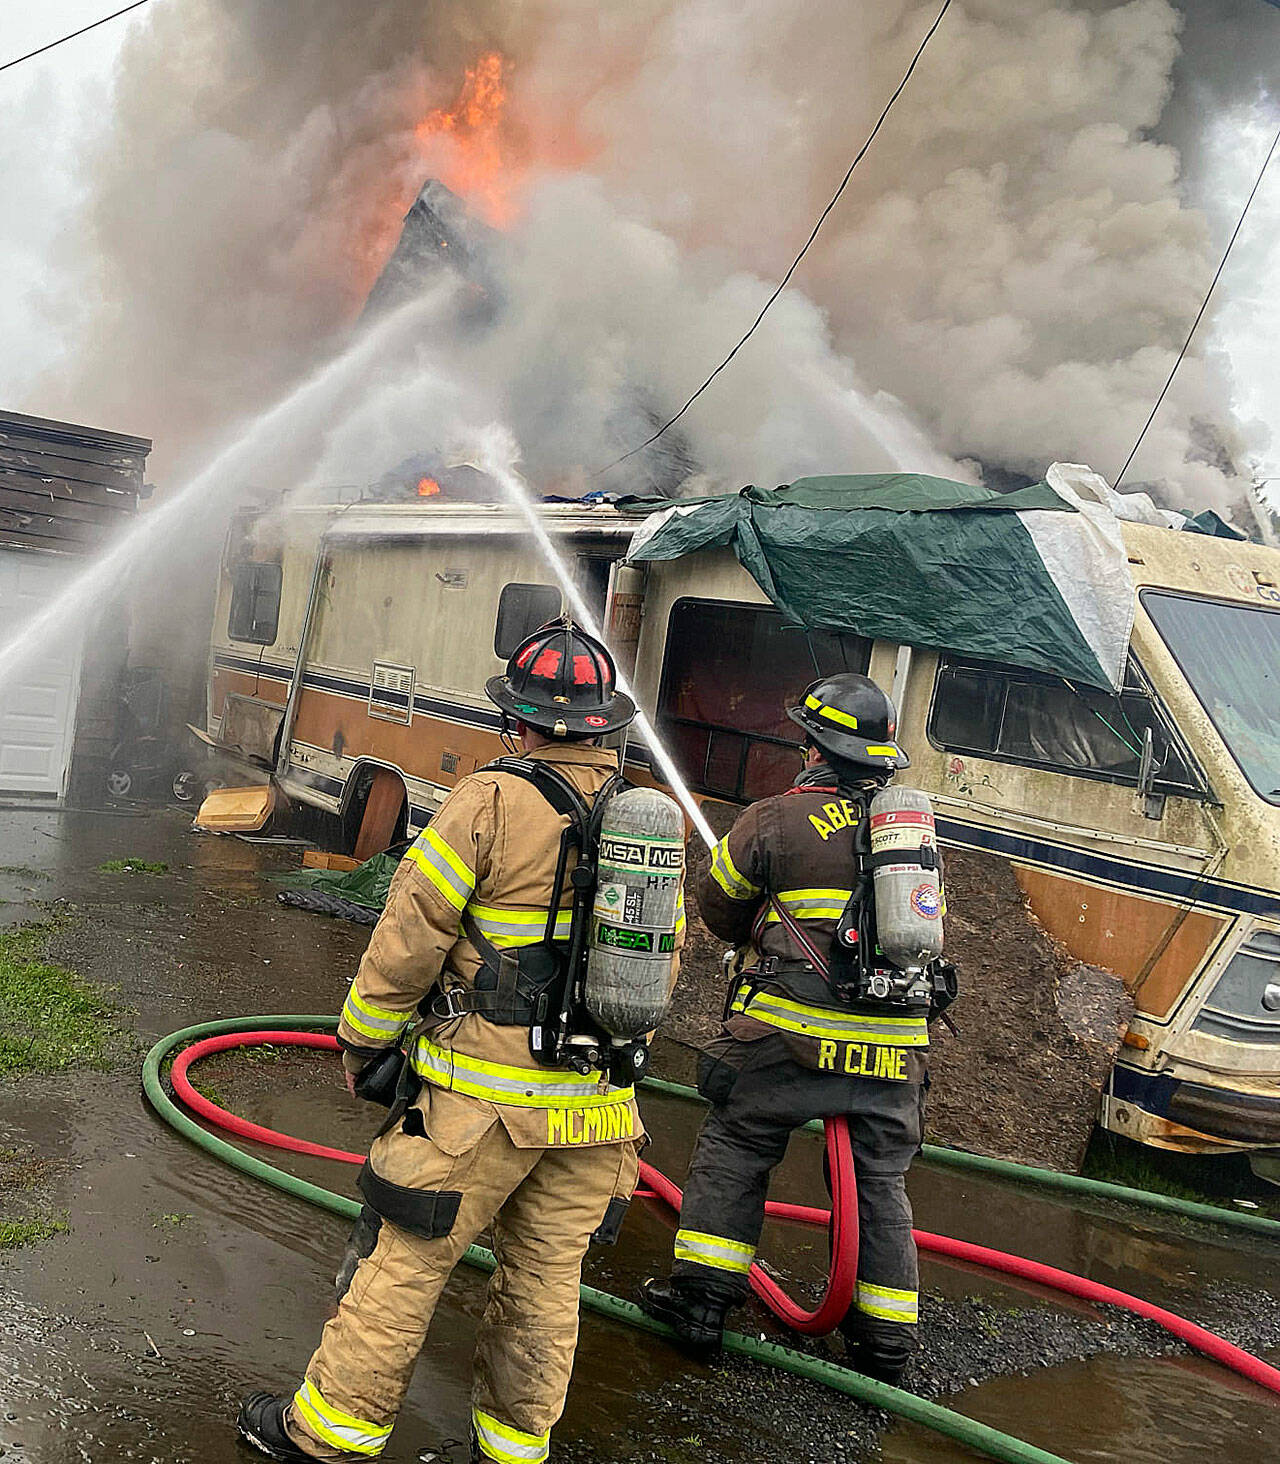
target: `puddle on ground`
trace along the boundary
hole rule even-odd
[[[0,1450],[26,1464],[230,1464],[249,1460],[230,1429],[238,1398],[251,1387],[293,1387],[326,1316],[346,1224],[222,1166],[172,1133],[144,1105],[133,1063],[109,1073],[34,1078],[0,1088],[0,1145],[28,1145],[53,1161],[50,1193],[2,1198],[4,1206],[41,1202],[68,1211],[72,1232],[25,1251],[0,1252]],[[297,851],[191,835],[182,813],[145,817],[2,815],[0,862],[0,921],[39,917],[34,901],[67,901],[74,915],[53,938],[56,956],[110,987],[144,1045],[168,1030],[223,1015],[336,1009],[369,932],[278,905],[262,871],[296,867]],[[1214,1455],[1264,1461],[1277,1425],[1276,1402],[1211,1364],[1188,1356],[1068,1355],[1083,1338],[1149,1353],[1150,1336],[1090,1307],[929,1259],[922,1266],[933,1361],[960,1390],[939,1401],[1077,1461],[1197,1464]],[[711,1369],[689,1363],[661,1342],[585,1313],[574,1387],[556,1441],[565,1459],[585,1463],[883,1460],[896,1464],[950,1464],[978,1456],[915,1427],[891,1422],[882,1436],[865,1410],[820,1388],[737,1362]],[[1081,1208],[995,1181],[917,1165],[910,1182],[919,1226],[1021,1252],[1145,1296],[1276,1347],[1279,1274],[1267,1243],[1241,1236],[1224,1241],[1103,1205]],[[339,1147],[362,1149],[379,1117],[344,1094],[336,1060],[310,1052],[254,1061],[232,1054],[194,1069],[196,1084],[257,1121]],[[465,1433],[471,1350],[487,1278],[462,1268],[447,1289],[387,1460],[405,1464],[430,1445]],[[591,1254],[585,1279],[622,1296],[668,1263],[671,1228],[659,1206],[637,1201],[619,1247]],[[654,1164],[682,1177],[698,1120],[697,1106],[654,1094],[644,1102]],[[821,1232],[770,1224],[763,1252],[785,1277],[816,1280],[826,1260]],[[774,1191],[812,1204],[822,1201],[819,1140],[798,1135]],[[255,1149],[300,1176],[350,1194],[355,1168]],[[989,1377],[992,1358],[1039,1346],[1064,1361],[1022,1377]],[[168,862],[163,876],[99,874],[104,860],[132,856]],[[667,1049],[662,1070],[687,1079],[687,1057]],[[772,1330],[755,1310],[740,1325]],[[838,1362],[838,1342],[813,1346]]]

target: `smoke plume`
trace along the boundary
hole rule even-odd
[[[121,57],[112,126],[85,162],[91,189],[82,230],[64,243],[59,263],[97,305],[73,369],[39,385],[39,408],[155,434],[158,465],[176,474],[343,344],[425,178],[462,176],[466,136],[428,123],[456,103],[466,70],[489,51],[501,55],[507,95],[499,135],[505,201],[501,315],[492,331],[457,331],[457,309],[436,310],[394,373],[384,370],[311,434],[256,470],[266,487],[318,480],[371,481],[443,426],[442,391],[463,421],[507,421],[539,483],[576,485],[679,406],[755,315],[874,121],[936,11],[935,0],[636,0],[624,7],[581,6],[568,0],[387,0],[356,7],[343,0],[162,0]],[[1114,477],[1170,368],[1214,266],[1205,218],[1180,200],[1178,153],[1150,139],[1168,98],[1180,23],[1168,0],[1135,0],[1107,9],[1078,0],[955,0],[918,70],[794,283],[738,358],[683,421],[671,447],[714,481],[782,482],[808,471],[966,471],[966,461],[1038,476],[1050,460],[1083,461]],[[1223,359],[1192,356],[1127,478],[1175,504],[1226,506],[1234,498],[1229,372]],[[635,487],[624,467],[595,486]]]

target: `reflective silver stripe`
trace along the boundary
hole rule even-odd
[[[413,1047],[412,1066],[421,1078],[438,1086],[509,1106],[548,1109],[600,1107],[630,1101],[634,1088],[601,1087],[599,1078],[559,1069],[530,1069],[489,1062],[442,1048],[422,1035]]]
[[[674,1259],[744,1275],[749,1273],[757,1247],[746,1243],[705,1233],[682,1229],[677,1231],[674,1246]]]
[[[779,1028],[808,1036],[838,1040],[857,1041],[874,1045],[906,1047],[925,1047],[929,1045],[927,1022],[925,1016],[897,1017],[866,1016],[810,1006],[765,992],[757,992],[746,1002],[744,989],[739,989],[731,1009]]]
[[[493,944],[501,948],[514,947],[537,943],[543,939],[547,922],[547,911],[507,910],[473,904],[469,906],[468,912],[483,935]],[[567,940],[570,935],[571,911],[563,910],[556,915],[554,939]]]
[[[712,852],[710,871],[716,882],[730,898],[742,901],[752,898],[760,893],[761,888],[743,877],[737,869],[728,850],[728,835],[715,846]]]
[[[918,1323],[918,1292],[911,1290],[886,1287],[858,1280],[855,1301],[857,1310],[876,1318],[906,1324]]]
[[[326,1401],[308,1377],[294,1395],[293,1403],[304,1420],[317,1436],[335,1448],[371,1456],[382,1453],[392,1429],[392,1425],[377,1425],[353,1416],[335,1408]]]
[[[852,890],[832,889],[805,889],[778,892],[777,899],[781,905],[798,920],[839,919],[852,896]],[[771,907],[766,918],[766,923],[780,923],[781,917]]]
[[[500,1464],[539,1464],[549,1456],[549,1431],[539,1434],[531,1434],[502,1423],[491,1415],[473,1407],[473,1424],[478,1442],[483,1453]]]
[[[457,911],[462,911],[475,888],[475,874],[456,851],[429,825],[405,854],[414,863]]]
[[[399,1013],[378,1007],[360,997],[353,983],[343,1008],[343,1019],[352,1027],[364,1035],[380,1040],[395,1040],[409,1023],[411,1014]]]

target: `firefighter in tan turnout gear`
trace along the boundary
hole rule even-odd
[[[293,1395],[254,1394],[243,1404],[237,1426],[246,1439],[276,1460],[336,1460],[379,1455],[387,1443],[442,1289],[466,1248],[487,1228],[498,1263],[477,1337],[472,1416],[472,1458],[508,1464],[537,1464],[548,1456],[549,1431],[562,1412],[577,1342],[580,1269],[590,1239],[612,1240],[637,1178],[641,1126],[627,1064],[643,1068],[644,1042],[622,1047],[609,1059],[579,1045],[576,1066],[546,1066],[533,1055],[554,1046],[577,860],[568,833],[619,785],[617,754],[595,740],[630,723],[636,709],[616,688],[614,664],[604,647],[565,620],[528,638],[487,690],[521,740],[524,757],[503,760],[461,780],[402,862],[343,1010],[339,1031],[349,1088],[376,1081],[403,1043],[410,1055],[389,1120],[372,1145],[359,1185],[366,1203],[361,1226],[372,1242]],[[673,928],[663,937],[665,997],[669,996],[683,927],[679,858],[663,883]]]
[[[749,1273],[762,1227],[769,1174],[783,1156],[792,1130],[811,1120],[847,1115],[856,1165],[860,1240],[855,1301],[842,1327],[855,1367],[884,1381],[897,1381],[916,1346],[919,1280],[904,1174],[921,1142],[929,1015],[954,993],[954,974],[939,962],[884,992],[890,974],[856,958],[859,939],[867,955],[880,956],[870,892],[874,862],[866,840],[870,800],[908,760],[894,741],[896,714],[891,700],[867,677],[845,673],[814,682],[791,715],[806,735],[806,767],[791,790],[751,805],[714,849],[709,871],[696,888],[700,910],[712,933],[753,951],[749,967],[735,978],[722,1030],[700,1060],[699,1087],[712,1104],[691,1161],[669,1280],[650,1280],[641,1290],[642,1305],[698,1353],[719,1348],[727,1310],[747,1297]],[[927,931],[942,912],[940,877],[936,872],[914,891]],[[938,872],[935,850],[916,848],[913,855]]]

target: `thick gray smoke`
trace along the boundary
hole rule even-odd
[[[122,57],[114,125],[89,164],[93,190],[84,232],[66,244],[66,265],[101,302],[73,373],[40,388],[39,407],[152,431],[171,470],[272,399],[343,341],[421,183],[442,158],[419,130],[431,108],[452,105],[465,67],[491,47],[508,58],[510,92],[502,156],[521,165],[520,214],[506,241],[505,312],[495,333],[456,340],[428,330],[415,368],[353,400],[292,460],[262,464],[269,486],[314,476],[368,481],[423,445],[427,394],[445,371],[467,414],[509,421],[539,481],[574,484],[678,405],[753,316],[885,101],[936,10],[935,0],[637,0],[625,7],[582,6],[569,0],[347,3],[343,0],[164,0]],[[906,467],[942,472],[967,459],[1036,475],[1055,457],[1117,472],[1166,374],[1214,264],[1204,219],[1179,201],[1177,153],[1146,139],[1168,97],[1179,20],[1167,0],[1140,0],[1110,8],[1068,0],[956,0],[908,89],[789,293],[740,357],[682,423],[688,455],[715,479],[780,482],[806,471]],[[1188,361],[1126,484],[1153,483],[1168,502],[1224,505],[1236,495],[1220,450],[1231,390],[1222,361]]]

